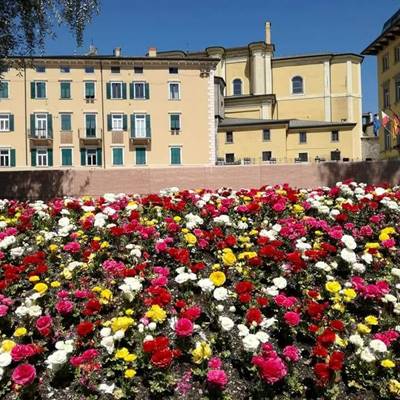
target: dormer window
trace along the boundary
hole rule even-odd
[[[240,79],[237,79],[233,80],[233,94],[234,96],[238,96],[242,95],[242,80]]]
[[[296,76],[292,78],[292,94],[302,94],[304,93],[304,89],[303,78],[300,76]]]

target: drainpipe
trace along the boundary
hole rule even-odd
[[[28,154],[28,132],[27,117],[28,119],[27,112],[27,90],[26,67],[26,63],[24,59],[24,110],[25,116],[24,116],[25,136],[25,152],[26,166],[28,166],[29,157]]]
[[[104,131],[105,133],[104,114],[104,94],[103,73],[103,64],[101,60],[100,62],[101,82],[101,110],[102,130],[101,136],[102,142],[102,150],[103,162],[104,160],[103,164],[102,162],[104,170],[106,167],[106,163],[105,142],[105,136]]]

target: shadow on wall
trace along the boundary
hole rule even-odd
[[[1,197],[6,198],[24,200],[33,200],[37,199],[48,200],[53,198],[71,194],[71,192],[75,192],[74,187],[75,173],[70,170],[37,170],[35,171],[16,171],[11,172],[5,171],[0,173],[0,191]],[[82,192],[89,183],[90,179],[89,173],[84,180],[79,186],[78,192]]]
[[[358,182],[373,184],[388,183],[392,185],[398,185],[400,182],[400,165],[398,161],[389,161],[380,161],[356,163],[338,163],[334,162],[321,164],[319,167],[320,180],[324,185],[331,186],[339,181],[343,181],[347,179],[353,179]]]

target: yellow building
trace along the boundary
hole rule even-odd
[[[375,55],[377,59],[378,87],[379,109],[382,110],[392,118],[393,112],[400,115],[400,8],[390,19],[385,22],[381,34],[361,53],[367,55]],[[392,133],[390,124],[387,129],[381,128],[379,133],[380,155],[382,159],[399,158],[400,140],[400,134],[396,135]]]

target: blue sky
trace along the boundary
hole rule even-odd
[[[231,46],[244,45],[253,41],[264,40],[264,22],[269,19],[272,23],[272,40],[276,47],[275,55],[280,56],[320,52],[360,52],[381,33],[383,23],[400,7],[398,0],[212,0],[149,0],[145,1],[129,0],[102,0],[101,12],[88,27],[85,33],[85,44],[79,50],[67,29],[57,29],[57,39],[47,41],[45,52],[49,54],[80,54],[85,52],[92,41],[98,49],[100,54],[111,54],[114,47],[122,47],[123,55],[144,55],[149,47],[156,47],[160,50],[182,49],[187,50],[200,50],[212,45]],[[363,64],[363,111],[376,111],[377,103],[376,58],[368,55]]]

